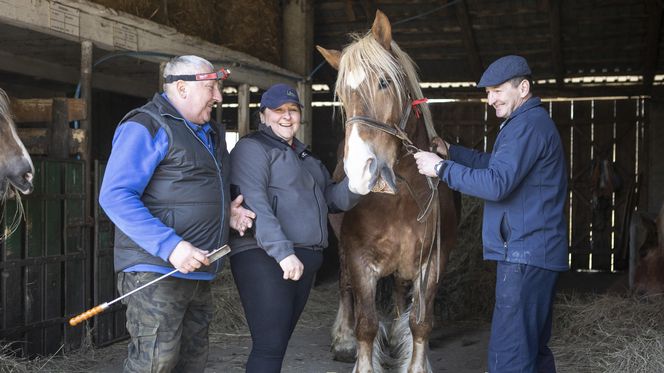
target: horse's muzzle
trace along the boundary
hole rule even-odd
[[[376,172],[372,178],[370,182],[370,188],[372,192],[381,193],[392,194],[396,194],[398,190],[396,183],[396,178],[394,173],[392,169],[386,165],[382,165],[384,166],[380,169],[380,173]]]
[[[27,195],[33,191],[34,187],[33,185],[34,171],[31,163],[26,162],[25,164],[22,164],[14,169],[7,177],[8,181],[22,193]]]

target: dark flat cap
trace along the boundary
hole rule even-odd
[[[499,58],[495,61],[486,69],[476,87],[488,87],[497,86],[515,77],[531,75],[531,71],[525,58],[515,55],[510,55]]]

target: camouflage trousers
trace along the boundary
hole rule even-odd
[[[180,279],[172,277],[168,277],[122,300],[127,307],[126,316],[127,320],[126,325],[131,338],[128,348],[128,356],[124,363],[124,372],[203,372],[206,365],[208,354],[208,328],[213,315],[214,307],[212,303],[210,282]],[[120,294],[125,294],[162,275],[158,273],[148,272],[119,272],[117,283]]]

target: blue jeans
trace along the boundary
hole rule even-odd
[[[295,254],[304,266],[304,273],[298,281],[284,280],[281,266],[262,249],[258,248],[234,254],[230,260],[233,275],[242,303],[252,338],[252,349],[246,365],[246,373],[279,373],[290,337],[304,308],[311,289],[316,271],[321,267],[323,257],[322,252],[299,248],[295,248]]]
[[[552,320],[552,308],[557,280],[559,276],[558,272],[527,265],[504,262],[497,262],[496,300],[494,310],[489,344],[488,361],[489,373],[529,373],[533,372],[552,373],[556,371],[554,357],[548,346],[548,342],[551,336]]]

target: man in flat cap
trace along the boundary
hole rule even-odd
[[[531,94],[531,71],[526,60],[522,56],[509,55],[496,60],[486,69],[477,86],[486,89],[488,103],[496,110],[497,117],[504,118],[491,153],[486,153],[436,140],[441,157],[434,153],[420,152],[415,155],[420,173],[432,177],[438,177],[453,189],[484,200],[483,237],[484,259],[497,261],[497,278],[495,292],[495,302],[488,356],[488,372],[555,372],[554,356],[547,345],[551,335],[552,305],[559,273],[568,269],[568,242],[564,209],[567,193],[567,176],[565,158],[559,134],[554,123],[538,97]]]

